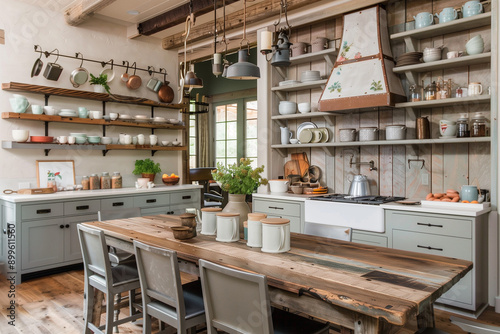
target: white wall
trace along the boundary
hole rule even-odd
[[[68,25],[64,21],[63,0],[33,1],[37,6],[15,0],[0,0],[2,8],[0,15],[0,29],[4,29],[6,44],[0,46],[0,82],[17,82],[74,89],[69,79],[71,72],[81,64],[79,60],[60,57],[58,62],[64,69],[58,81],[49,81],[43,75],[46,63],[55,61],[55,56],[43,57],[44,67],[40,75],[34,78],[30,76],[32,67],[39,54],[34,52],[34,45],[39,44],[45,52],[58,48],[61,54],[72,55],[80,51],[86,58],[107,61],[111,59],[120,64],[127,59],[130,63],[137,62],[138,67],[154,66],[157,70],[161,67],[167,68],[168,78],[177,96],[177,53],[173,51],[166,51],[161,48],[161,40],[145,37],[131,40],[126,38],[126,27],[96,19],[92,19],[76,28]],[[131,186],[137,177],[131,174],[135,159],[151,158],[151,151],[110,151],[104,158],[101,151],[52,150],[46,158],[42,149],[26,150],[14,150],[0,149],[0,190],[7,188],[18,188],[18,182],[29,181],[32,187],[36,187],[36,160],[74,160],[78,184],[81,176],[93,173],[120,171],[124,178],[124,186]],[[156,93],[148,90],[145,85],[150,76],[147,72],[136,72],[143,79],[143,85],[137,91],[131,91],[118,79],[125,69],[115,68],[116,78],[110,83],[111,93],[148,98],[157,101]],[[30,129],[30,135],[44,135],[44,122],[9,120],[1,119],[0,124],[0,140],[11,140],[11,129]],[[84,132],[94,135],[102,135],[103,127],[94,125],[87,126],[58,123],[49,123],[49,134],[55,136],[69,134],[69,132]],[[181,152],[157,152],[152,159],[160,163],[164,172],[181,173]],[[102,110],[102,102],[56,97],[51,97],[49,104],[59,108],[77,109],[80,105],[92,110]],[[150,115],[151,108],[109,102],[106,106],[106,113],[114,111],[131,115],[142,114]],[[121,127],[106,127],[107,136],[117,137],[121,131],[134,135],[141,133],[150,135],[152,130]],[[11,112],[9,100],[13,93],[0,90],[0,112]],[[174,140],[183,136],[177,131],[156,130],[159,140]],[[154,114],[172,118],[180,118],[177,111],[166,109],[156,109]],[[101,64],[84,62],[83,67],[87,68],[91,74],[99,74],[102,69]],[[23,93],[32,104],[44,104],[43,95]],[[93,87],[87,83],[76,89],[92,91]],[[162,183],[158,176],[156,182]]]

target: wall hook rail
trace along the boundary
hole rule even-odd
[[[354,155],[351,155],[349,165],[351,168],[353,164],[358,166],[363,165],[367,165],[369,166],[369,170],[372,171],[377,170],[377,167],[374,166],[374,161],[372,160],[368,162],[353,162]]]

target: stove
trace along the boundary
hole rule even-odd
[[[396,201],[403,200],[406,198],[404,197],[380,196],[359,196],[359,197],[340,194],[333,194],[329,195],[314,197],[310,198],[310,200],[314,200],[336,202],[352,203],[377,205],[381,204]]]

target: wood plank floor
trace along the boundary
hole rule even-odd
[[[76,270],[29,280],[15,287],[16,314],[15,327],[8,324],[9,320],[7,308],[10,304],[9,291],[9,283],[5,277],[0,276],[0,334],[16,334],[20,333],[31,334],[52,334],[83,333],[83,270]],[[467,333],[449,322],[450,313],[443,311],[435,310],[436,327],[449,333],[462,334]],[[495,313],[490,306],[476,321],[489,324],[500,325],[500,314]],[[124,324],[119,327],[122,334],[137,334],[142,333],[142,327],[134,324]],[[415,327],[410,326],[401,330],[400,334],[414,333]],[[333,329],[330,333],[338,333]]]

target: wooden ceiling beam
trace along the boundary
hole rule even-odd
[[[89,18],[96,12],[106,7],[117,0],[76,0],[66,9],[64,14],[67,25],[76,26],[84,22]]]
[[[188,3],[166,12],[138,24],[138,30],[141,35],[146,35],[148,36],[158,32],[185,22],[186,18],[190,13],[190,4]],[[193,0],[193,6],[192,10],[196,17],[197,16],[213,11],[214,5],[213,0]],[[240,0],[226,0],[225,2],[227,6]],[[222,0],[217,0],[217,8],[222,8]]]
[[[268,19],[272,17],[277,19],[280,12],[280,0],[266,0],[250,6],[247,5],[247,17],[246,19],[247,25]],[[206,38],[213,38],[214,30],[214,22],[210,22],[204,24],[196,25],[190,29],[189,42],[190,43],[202,40]],[[176,49],[184,45],[184,40],[183,31],[164,38],[162,41],[162,45],[164,49],[169,50]],[[227,15],[225,24],[226,28],[226,33],[230,30],[239,28],[243,26],[243,9]],[[292,11],[322,0],[288,0],[288,11]],[[223,18],[219,18],[217,21],[217,26],[223,27]]]

